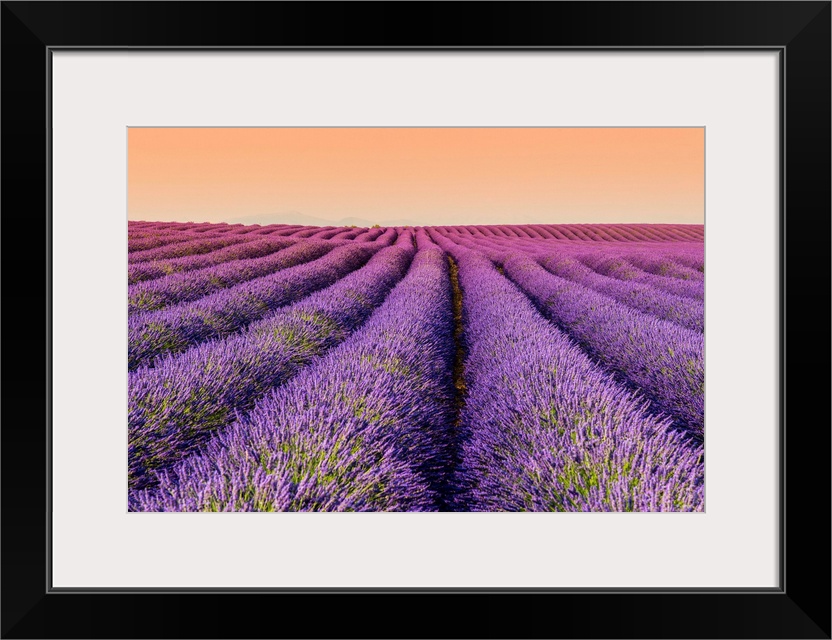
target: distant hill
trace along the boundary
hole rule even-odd
[[[233,224],[258,224],[262,225],[279,224],[286,224],[312,226],[330,226],[337,227],[342,226],[371,227],[376,224],[383,227],[398,226],[418,226],[413,220],[399,219],[371,220],[353,216],[332,220],[306,214],[295,211],[288,211],[270,214],[260,214],[229,218],[228,223]]]

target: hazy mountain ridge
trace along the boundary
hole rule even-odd
[[[273,214],[260,214],[229,218],[228,223],[233,224],[259,224],[264,226],[274,224],[285,224],[311,226],[327,226],[338,227],[345,226],[370,227],[377,225],[384,227],[395,226],[419,226],[414,220],[401,219],[371,220],[353,216],[344,217],[337,220],[331,220],[293,211]]]

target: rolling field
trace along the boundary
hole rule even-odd
[[[130,222],[128,232],[128,510],[132,511],[704,511],[704,229],[703,225],[593,224],[362,228]]]

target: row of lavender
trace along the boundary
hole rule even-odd
[[[461,507],[475,510],[640,511],[669,510],[699,510],[703,508],[704,475],[701,444],[671,429],[671,422],[651,415],[646,404],[593,362],[565,334],[543,318],[520,289],[504,276],[482,252],[466,248],[439,232],[431,232],[432,237],[457,260],[465,314],[466,361],[465,372],[468,393],[460,421],[462,454],[457,473],[457,498]],[[531,275],[545,280],[542,270]]]
[[[308,292],[330,284],[367,257],[375,245],[391,243],[399,232],[389,228],[369,242],[324,241],[311,239],[292,243],[286,240],[220,248],[206,255],[201,253],[185,256],[178,260],[180,266],[189,259],[201,267],[131,284],[128,293],[130,348],[130,366],[131,370],[165,352],[182,350],[192,343],[233,332],[276,305],[283,305],[299,292]],[[650,256],[639,246],[616,252],[630,261],[625,263],[639,274],[638,282],[628,273],[620,276],[621,280],[604,275],[604,265],[596,266],[597,273],[569,255],[578,249],[571,243],[553,248],[538,244],[535,250],[545,267],[635,308],[693,329],[703,330],[703,281],[700,272],[673,262],[662,256]],[[579,257],[587,264],[609,253],[597,252]],[[157,267],[159,259],[136,263],[150,271]],[[247,258],[246,245],[266,255]],[[656,270],[675,271],[677,277],[653,274]],[[496,241],[480,240],[483,246],[493,246]],[[316,260],[334,249],[328,260]]]
[[[358,230],[346,239],[339,230],[328,238],[264,238],[252,228],[228,228],[223,235],[251,240],[174,258],[182,266],[202,255],[200,265],[141,280],[145,299],[159,295],[160,310],[136,309],[130,318],[130,510],[700,510],[703,506],[702,432],[693,408],[661,402],[662,385],[647,390],[621,373],[628,361],[601,359],[572,326],[545,309],[554,277],[581,291],[595,291],[618,321],[642,301],[628,304],[619,280],[589,267],[594,256],[585,243],[559,242],[556,255],[537,238],[478,238],[457,229],[374,229],[368,242]],[[666,311],[683,299],[676,325],[668,318],[659,322],[701,337],[701,325],[685,327],[701,302],[702,270],[693,245],[685,240],[669,253],[650,253],[637,243],[617,244],[616,258],[646,278],[693,285],[687,297],[671,293],[654,304]],[[454,339],[453,291],[462,305],[462,333]],[[136,224],[137,240],[165,234],[166,229]],[[453,380],[454,360],[462,357],[464,381]],[[638,281],[641,298],[662,289]],[[252,254],[231,249],[258,244]],[[468,390],[460,411],[459,388]],[[219,232],[199,227],[203,238]],[[643,351],[653,333],[634,349]]]
[[[324,244],[319,237],[264,237],[229,228],[223,233],[210,230],[197,238],[132,252],[129,256],[128,281],[130,285],[129,306],[131,312],[159,309],[171,303],[202,297],[213,291],[264,275],[291,264],[307,252],[308,243],[317,241],[318,251]],[[683,297],[702,298],[702,272],[704,268],[700,244],[673,242],[673,250],[669,255],[663,245],[642,242],[618,244],[610,261],[609,243],[534,240],[515,236],[512,240],[497,236],[477,239],[511,244],[513,248],[524,247],[544,257],[557,257],[556,266],[566,269],[563,258],[579,251],[580,266],[573,260],[568,270],[571,277],[594,278],[594,283],[583,283],[593,287],[605,279],[586,272],[589,267],[603,275],[627,281],[638,280],[641,284]],[[380,237],[395,237],[405,230],[399,228],[370,230],[364,241],[364,233],[352,234],[350,238],[329,239],[327,245],[373,242]],[[454,234],[463,240],[475,240],[473,236],[436,228],[441,232]],[[646,292],[644,287],[627,292],[632,300]],[[688,316],[702,315],[695,306],[682,313]],[[635,283],[617,284],[618,294]],[[602,292],[615,296],[608,287]],[[584,273],[579,275],[574,267],[579,267]],[[665,313],[675,314],[677,310],[669,309]],[[688,324],[696,321],[687,317]]]
[[[471,245],[503,268],[506,275],[524,292],[546,317],[577,341],[594,360],[612,372],[623,383],[650,399],[655,408],[673,417],[679,427],[689,430],[699,437],[704,436],[704,337],[701,331],[704,311],[703,306],[683,306],[684,298],[673,299],[656,292],[649,297],[635,299],[623,296],[628,305],[583,284],[557,275],[557,267],[550,273],[525,251],[505,247],[489,241],[470,242],[461,240],[462,245]],[[637,309],[639,299],[658,309],[685,310],[689,313],[683,318],[664,319]],[[698,320],[698,327],[687,328],[685,320]],[[544,264],[551,264],[556,258],[543,257]]]
[[[179,354],[170,353],[158,359],[153,367],[143,366],[130,375],[129,395],[130,417],[130,487],[143,487],[152,481],[147,472],[165,468],[195,448],[214,432],[227,427],[237,411],[250,409],[255,401],[269,389],[283,382],[313,358],[342,341],[369,316],[407,269],[413,254],[412,242],[407,241],[379,249],[366,264],[328,287],[285,307],[280,307],[228,338],[203,342]]]
[[[138,510],[231,510],[235,511],[306,510],[435,510],[445,487],[448,462],[443,453],[450,450],[451,400],[449,373],[453,350],[449,348],[451,327],[450,292],[444,284],[447,265],[441,250],[419,252],[405,277],[370,318],[344,342],[299,372],[297,376],[263,396],[251,411],[217,434],[200,452],[157,474],[159,487],[131,492],[130,508]],[[423,306],[429,313],[414,312]]]
[[[482,237],[605,242],[687,242],[700,243],[704,241],[704,225],[664,224],[540,224],[536,225],[493,225],[439,226],[431,228],[437,231]],[[322,239],[368,239],[365,235],[379,228],[358,227],[310,226],[277,224],[264,226],[199,223],[156,223],[130,221],[128,228],[128,237],[131,251],[145,249],[182,239],[195,239],[201,236],[217,234],[223,235],[280,236],[300,238],[311,237]],[[389,227],[402,230],[408,227]]]

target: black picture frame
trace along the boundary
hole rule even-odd
[[[682,638],[830,638],[830,342],[830,2],[743,2],[327,3],[259,2],[2,2],[2,270],[2,461],[1,624],[2,638],[463,637]],[[204,591],[59,591],[50,587],[48,553],[50,460],[49,455],[50,217],[49,75],[51,51],[67,47],[97,49],[132,47],[206,49],[217,47],[471,49],[580,48],[633,49],[763,49],[779,51],[782,83],[781,106],[780,326],[781,520],[780,588],[768,590],[500,590],[466,591],[440,590],[267,592],[208,589]]]

